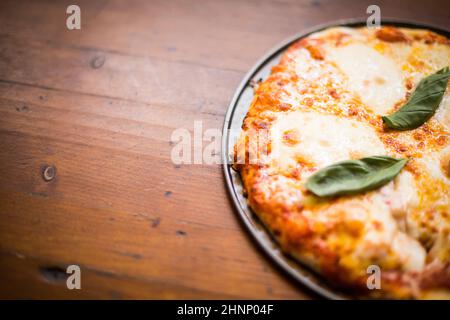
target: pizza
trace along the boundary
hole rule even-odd
[[[249,205],[285,253],[318,273],[332,286],[359,298],[423,299],[450,298],[450,95],[448,87],[450,56],[450,39],[428,30],[384,26],[378,29],[333,27],[312,34],[292,44],[282,55],[278,64],[273,67],[269,76],[254,87],[254,96],[234,147],[233,168],[239,172]],[[373,268],[379,268],[379,285],[375,288],[368,285]]]

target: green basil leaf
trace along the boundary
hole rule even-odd
[[[324,168],[309,177],[305,185],[308,190],[320,197],[326,197],[340,195],[347,195],[359,193],[375,189],[391,181],[401,170],[407,162],[407,159],[398,159],[386,156],[374,156],[355,160],[342,161]]]
[[[407,130],[414,129],[420,126],[432,117],[442,100],[447,87],[447,82],[450,75],[449,67],[445,67],[437,72],[421,80],[413,93],[407,103],[394,113],[388,116],[383,116],[382,119],[387,128],[398,130]]]

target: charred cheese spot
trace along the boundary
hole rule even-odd
[[[399,30],[398,28],[388,27],[382,27],[381,29],[377,30],[375,34],[377,38],[383,41],[390,42],[405,42],[408,40],[407,39],[404,33]]]
[[[324,59],[324,55],[321,49],[317,46],[311,45],[313,44],[308,44],[306,47],[306,48],[309,52],[312,58],[316,59],[317,60],[322,60]]]

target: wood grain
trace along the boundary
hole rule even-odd
[[[194,120],[202,120],[204,128],[221,128],[228,104],[241,78],[256,60],[275,44],[306,27],[340,18],[363,16],[370,1],[237,1],[112,1],[78,1],[82,14],[82,30],[68,31],[65,26],[66,8],[72,1],[8,1],[0,1],[0,298],[260,298],[291,299],[316,297],[279,271],[259,250],[235,215],[225,187],[220,166],[202,165],[174,165],[170,158],[172,132],[179,127],[193,131]],[[382,15],[409,18],[448,27],[449,1],[405,1],[381,1]],[[79,264],[82,270],[82,290],[66,289],[64,269],[71,264]],[[42,177],[42,170],[49,165],[56,167],[56,178],[46,182]]]

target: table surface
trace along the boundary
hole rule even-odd
[[[227,193],[220,165],[174,165],[171,159],[171,135],[175,129],[184,128],[193,133],[194,121],[203,121],[203,129],[222,128],[225,112],[236,88],[246,72],[266,51],[289,36],[317,24],[343,18],[366,16],[366,9],[373,1],[280,0],[276,1],[201,0],[117,1],[75,1],[81,7],[81,30],[67,30],[66,25],[66,8],[74,1],[29,1],[1,0],[0,8],[0,298],[259,298],[292,299],[313,298],[317,297],[280,271],[259,249],[240,222]],[[449,1],[404,1],[378,1],[383,17],[409,18],[449,28]],[[81,290],[67,290],[65,268],[73,263],[81,267]],[[48,165],[55,169],[55,177],[48,182],[43,177],[43,172]]]

